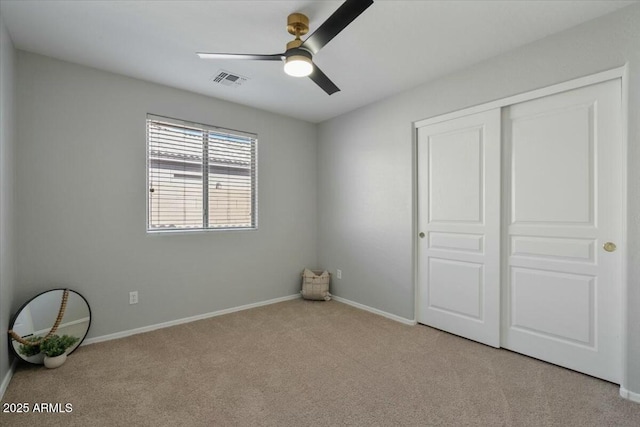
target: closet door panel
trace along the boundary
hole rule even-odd
[[[504,322],[502,346],[509,349],[614,382],[619,382],[621,374],[620,314],[621,294],[620,270],[621,252],[604,250],[606,242],[620,243],[622,238],[622,189],[621,100],[620,81],[616,80],[586,87],[510,106],[503,111],[503,129],[507,154],[505,187],[509,195],[506,231],[506,254],[503,293]]]
[[[419,300],[418,321],[446,331],[493,346],[499,346],[500,334],[499,282],[500,200],[500,110],[494,110],[418,128],[418,183],[419,225],[418,252]]]

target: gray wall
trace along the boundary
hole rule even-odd
[[[628,372],[624,386],[631,391],[640,392],[640,216],[640,119],[640,5],[633,5],[617,12],[423,85],[412,90],[323,123],[319,126],[318,147],[319,264],[334,271],[337,267],[343,270],[343,279],[333,281],[333,292],[339,296],[409,319],[414,319],[413,246],[413,213],[412,190],[413,182],[412,122],[624,65],[629,63],[628,234],[629,246],[628,269]]]
[[[15,68],[15,51],[1,16],[0,17],[0,329],[2,333],[0,339],[0,383],[4,380],[9,370],[10,363],[7,342],[3,332],[7,330],[14,300],[14,291],[16,283],[15,224],[15,204],[14,155],[16,142],[15,81],[16,77]]]
[[[195,94],[19,51],[18,56],[17,116],[19,141],[17,152],[18,281],[15,298],[20,302],[47,288],[67,286],[83,294],[92,306],[93,321],[89,337],[93,337],[294,294],[299,290],[299,274],[304,266],[316,266],[316,125]],[[148,235],[145,231],[146,165],[145,116],[149,113],[258,133],[259,230]],[[139,290],[139,305],[128,305],[128,292]]]

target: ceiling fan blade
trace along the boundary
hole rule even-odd
[[[241,54],[219,53],[214,53],[198,52],[197,55],[202,59],[228,59],[251,60],[284,60],[284,54]]]
[[[336,92],[339,92],[340,90],[314,63],[313,70],[309,77],[312,80],[329,95],[331,95]]]
[[[305,40],[301,47],[315,54],[353,21],[369,7],[373,4],[373,0],[346,0],[314,33]]]

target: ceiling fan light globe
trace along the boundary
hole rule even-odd
[[[310,58],[300,55],[293,55],[286,58],[284,66],[284,70],[288,75],[296,77],[305,77],[311,74],[313,70],[313,66]]]

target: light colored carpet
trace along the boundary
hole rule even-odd
[[[0,424],[8,426],[321,426],[348,425],[371,426],[409,425],[420,426],[640,426],[640,405],[618,397],[618,386],[504,350],[498,350],[423,326],[407,326],[340,303],[295,300],[79,348],[60,369],[49,370],[43,367],[20,366],[14,376],[2,402],[25,402],[72,403],[72,413],[0,414]]]

